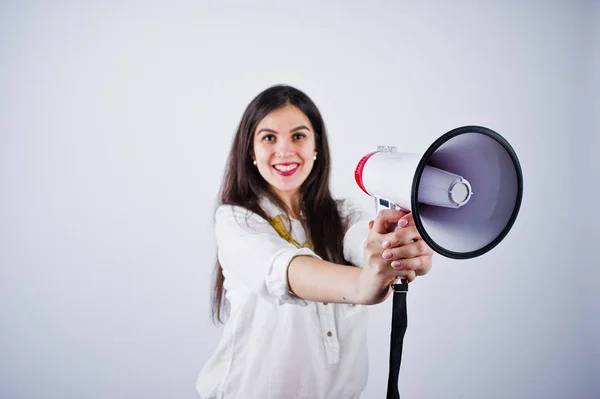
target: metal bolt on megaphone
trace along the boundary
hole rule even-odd
[[[377,146],[377,151],[380,152],[395,152],[397,151],[397,147],[393,146],[392,146],[381,145]]]

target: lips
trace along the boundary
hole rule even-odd
[[[274,169],[276,173],[282,176],[290,176],[294,174],[299,168],[299,164],[297,163],[279,163],[281,164],[277,164],[273,165],[273,169]]]

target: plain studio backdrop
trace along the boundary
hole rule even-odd
[[[356,161],[379,145],[395,145],[404,151],[422,152],[441,134],[461,125],[479,124],[499,132],[512,144],[522,164],[525,188],[521,212],[510,234],[493,252],[465,262],[434,256],[432,272],[412,283],[408,299],[409,323],[400,380],[402,398],[600,398],[599,326],[597,201],[600,112],[600,3],[592,1],[451,1],[425,2],[252,2],[1,2],[0,15],[0,398],[196,398],[195,378],[217,344],[222,331],[209,320],[210,281],[214,262],[213,212],[231,140],[246,104],[271,84],[288,83],[305,91],[321,108],[330,136],[333,160],[332,187],[335,197],[353,197],[373,213],[371,201],[352,180]],[[369,308],[370,379],[363,398],[385,397],[391,301]]]

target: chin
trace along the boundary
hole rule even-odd
[[[274,186],[276,185],[272,186],[279,192],[284,193],[292,193],[299,192],[300,188],[300,185],[288,186],[290,185],[282,186]]]
[[[277,184],[277,182],[274,183],[276,184],[270,184],[271,186],[279,192],[284,193],[291,193],[298,192],[300,189],[301,185],[300,183],[296,183],[290,184],[291,182],[286,183],[288,184]]]

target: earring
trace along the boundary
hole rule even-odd
[[[317,158],[317,152],[315,152],[313,158],[313,160],[316,160]]]
[[[257,165],[257,161],[254,159],[253,161],[253,165],[256,166]]]

